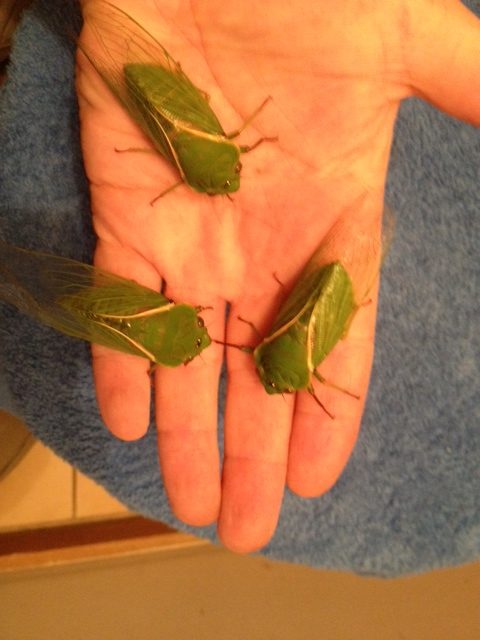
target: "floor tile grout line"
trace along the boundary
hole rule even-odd
[[[77,494],[78,482],[77,471],[72,465],[72,518],[73,520],[77,519],[78,515],[78,498]]]

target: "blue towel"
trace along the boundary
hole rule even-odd
[[[358,445],[338,484],[322,498],[305,500],[286,492],[277,533],[262,553],[269,557],[319,567],[390,577],[473,561],[480,553],[480,477],[479,362],[480,220],[479,211],[480,131],[442,114],[417,99],[404,102],[397,123],[388,179],[387,198],[397,217],[396,236],[383,271],[376,354],[369,397]],[[40,0],[26,12],[17,33],[8,80],[0,93],[0,236],[12,243],[91,262],[94,238],[90,224],[88,186],[83,172],[74,84],[73,44],[61,34],[79,30],[80,18],[76,1]],[[25,420],[34,434],[55,452],[96,481],[134,511],[215,541],[215,528],[190,529],[172,517],[159,473],[154,426],[139,442],[119,442],[106,431],[97,412],[88,344],[65,337],[36,323],[5,304],[0,304],[0,405]]]

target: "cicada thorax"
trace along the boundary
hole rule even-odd
[[[151,322],[143,335],[143,343],[147,348],[156,345],[156,353],[162,364],[166,366],[176,366],[190,362],[204,349],[211,344],[211,340],[203,321],[195,307],[183,304],[175,304],[166,314],[158,317],[158,323],[155,327]],[[161,340],[157,339],[158,331],[161,335]]]
[[[212,195],[232,193],[238,190],[240,186],[240,176],[241,168],[239,146],[227,139],[180,127],[177,132],[171,136],[171,141],[181,173],[190,187],[199,192]]]

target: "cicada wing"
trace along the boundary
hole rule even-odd
[[[318,295],[311,317],[311,321],[309,325],[309,342],[311,346],[311,368],[315,369],[332,350],[340,339],[346,335],[351,319],[357,308],[355,301],[351,279],[341,263],[337,262],[328,268],[328,274],[324,281],[324,285]]]
[[[271,330],[272,334],[289,325],[298,320],[306,311],[308,307],[313,307],[315,304],[322,287],[327,274],[328,264],[311,271],[305,275],[301,275],[294,287],[280,308]]]
[[[40,320],[42,312],[42,307],[31,294],[16,277],[14,273],[5,262],[2,254],[0,257],[0,300],[6,302],[15,307],[24,313]]]
[[[114,318],[122,318],[160,308],[171,304],[169,300],[160,293],[142,286],[133,281],[121,278],[96,268],[90,267],[92,272],[83,274],[79,269],[78,276],[85,275],[84,284],[76,283],[70,286],[65,283],[67,277],[76,278],[75,268],[70,268],[68,273],[62,272],[61,276],[64,282],[56,281],[58,294],[55,299],[63,305],[81,311],[100,316]],[[89,268],[88,265],[79,265],[83,267]]]
[[[152,115],[160,120],[165,119],[166,123],[178,122],[199,130],[216,135],[225,135],[216,116],[209,105],[204,93],[193,84],[183,71],[179,63],[174,60],[163,46],[136,21],[126,13],[108,2],[94,2],[91,7],[87,4],[84,13],[85,21],[95,37],[96,43],[95,52],[86,49],[85,45],[79,45],[108,85],[136,120],[144,115],[138,112],[138,103],[147,103]],[[130,82],[128,88],[125,81],[125,64],[137,67],[136,77],[143,66],[143,80],[135,83]]]
[[[357,305],[362,304],[367,298],[377,278],[387,251],[392,241],[394,226],[394,216],[387,208],[382,220],[378,219],[343,217],[332,227],[311,258],[304,271],[304,277],[322,265],[338,261],[344,268],[351,279]]]
[[[39,278],[30,278],[30,283],[20,271],[23,266],[14,261],[7,265],[4,261],[4,251],[0,259],[0,300],[5,301],[43,324],[69,336],[91,341],[92,335],[90,323],[84,319],[83,320],[71,311],[58,304],[55,297],[46,285],[40,287],[35,286],[39,283]]]
[[[170,304],[169,300],[159,293],[130,281],[82,263],[57,256],[22,249],[0,242],[0,298],[43,323],[67,335],[146,357],[145,350],[128,336],[128,328],[120,330],[108,324],[107,319],[121,321],[125,316]]]

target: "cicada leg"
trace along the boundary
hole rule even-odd
[[[261,143],[266,142],[274,142],[278,141],[278,136],[273,136],[275,137],[263,137],[257,140],[254,144],[250,145],[240,145],[240,152],[243,153],[247,153],[253,150],[258,147]]]
[[[150,205],[153,206],[158,200],[184,183],[184,180],[179,180],[179,181],[175,183],[163,191],[150,201]]]
[[[225,136],[229,139],[233,139],[239,136],[244,129],[250,124],[265,106],[271,99],[271,96],[268,96],[261,104],[261,105],[254,110],[244,121],[241,127]],[[254,149],[260,145],[263,141],[273,142],[277,141],[279,137],[276,136],[272,137],[263,137],[258,140],[252,145],[241,145],[240,148],[241,153],[246,153]]]
[[[331,382],[326,380],[317,370],[313,370],[313,374],[318,381],[325,385],[333,388],[355,399],[359,400],[361,396],[355,394],[350,391]]]
[[[276,272],[275,273],[274,271],[272,275],[274,279],[283,290],[285,290],[285,284],[281,281]]]
[[[225,346],[235,348],[245,353],[249,353],[250,354],[254,352],[254,347],[232,343],[215,339],[212,338],[212,342]]]
[[[150,365],[147,373],[149,377],[151,386],[154,387],[154,378],[155,372],[158,366],[158,364],[152,361],[150,361]]]
[[[119,149],[115,147],[114,150],[118,153],[133,152],[152,153],[157,154],[157,153],[154,149],[148,148],[143,148],[131,147],[124,149]]]
[[[241,317],[242,316],[237,316],[238,320],[247,324],[251,327],[257,336],[261,341],[262,337],[260,333],[254,324],[254,323]]]
[[[335,416],[328,410],[315,393],[313,386],[311,386],[307,388],[308,393],[310,394],[315,401],[332,420],[334,420]]]

